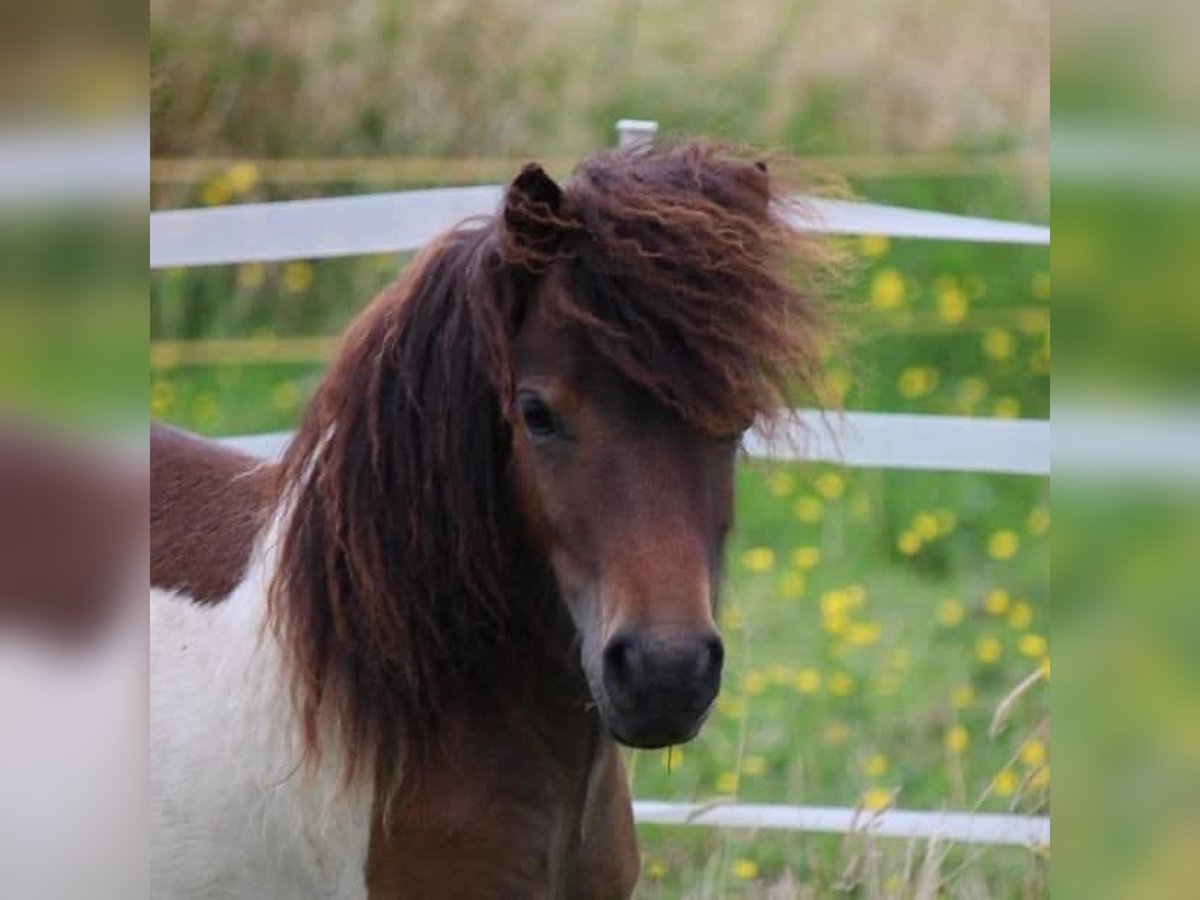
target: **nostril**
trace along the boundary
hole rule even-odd
[[[697,654],[696,677],[707,680],[719,676],[723,666],[724,653],[723,644],[719,636],[713,635],[703,641],[702,650]]]
[[[637,642],[628,635],[614,635],[609,641],[604,651],[604,665],[605,677],[611,687],[625,691],[630,690],[641,674],[643,663]]]

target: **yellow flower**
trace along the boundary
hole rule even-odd
[[[824,504],[819,498],[808,496],[802,496],[796,500],[793,506],[793,514],[799,521],[807,523],[815,523],[820,521],[824,514]]]
[[[849,736],[849,729],[844,723],[839,720],[834,720],[826,724],[823,735],[826,743],[831,746],[839,746],[845,743]]]
[[[878,622],[864,622],[862,623],[855,623],[850,626],[846,639],[851,646],[862,647],[873,645],[880,640],[882,633],[882,625]]]
[[[1033,612],[1031,607],[1026,601],[1019,601],[1014,605],[1009,617],[1009,625],[1015,630],[1025,630],[1031,625],[1033,617]]]
[[[906,530],[901,533],[897,539],[897,548],[904,556],[913,556],[919,552],[921,548],[921,541],[918,535],[914,532],[910,530]]]
[[[652,860],[647,865],[646,871],[651,880],[655,881],[659,881],[663,879],[667,873],[668,869],[665,863],[659,860]]]
[[[943,536],[952,533],[957,526],[958,518],[954,511],[945,507],[938,507],[933,513],[939,534]]]
[[[823,593],[820,599],[820,605],[823,616],[828,617],[843,615],[849,610],[850,597],[844,589],[832,589]]]
[[[1005,768],[1000,771],[993,780],[992,785],[993,792],[998,796],[1003,797],[1007,797],[1012,795],[1017,787],[1018,781],[1016,774],[1010,768]]]
[[[957,392],[958,402],[964,406],[971,407],[979,403],[986,397],[988,390],[987,382],[982,378],[975,376],[968,376],[960,380]]]
[[[864,764],[864,772],[870,777],[878,777],[884,775],[888,770],[889,764],[885,755],[877,753],[868,757]]]
[[[1002,529],[992,534],[988,541],[987,552],[989,557],[997,561],[1008,561],[1018,552],[1020,542],[1017,533],[1008,529]]]
[[[888,808],[892,802],[892,792],[886,789],[880,788],[871,788],[863,793],[860,801],[863,808],[868,811],[873,812],[879,812]]]
[[[859,249],[862,256],[871,259],[876,259],[886,255],[890,247],[890,243],[888,237],[883,235],[862,235],[859,239]]]
[[[1023,310],[1018,317],[1018,323],[1021,330],[1026,333],[1034,335],[1048,332],[1051,323],[1050,315],[1046,310],[1040,309]]]
[[[966,294],[956,286],[946,286],[939,293],[937,299],[938,317],[947,324],[959,324],[965,319],[969,306]]]
[[[937,519],[933,514],[926,512],[922,512],[913,517],[911,528],[923,542],[931,541],[937,537],[939,533],[939,529]]]
[[[823,615],[822,624],[823,628],[830,634],[834,636],[844,635],[851,625],[849,617],[843,612],[832,612]]]
[[[957,709],[964,709],[969,707],[974,703],[975,697],[975,692],[973,686],[968,683],[961,683],[953,688],[951,692],[951,703]]]
[[[961,754],[968,748],[970,741],[969,735],[966,729],[960,725],[955,725],[948,730],[945,736],[945,745],[948,751],[954,754]]]
[[[1029,768],[1035,768],[1044,764],[1047,756],[1045,744],[1040,739],[1030,738],[1023,743],[1019,753],[1020,763]]]
[[[881,268],[873,277],[870,289],[870,298],[872,306],[878,310],[886,311],[898,309],[904,305],[905,299],[905,285],[903,277],[894,268]]]
[[[155,418],[162,418],[168,414],[174,403],[174,387],[169,381],[155,380],[152,384],[150,390],[150,408],[151,416]]]
[[[266,277],[266,267],[260,263],[248,263],[238,267],[236,276],[239,287],[249,290],[257,289],[265,283]]]
[[[295,384],[290,381],[279,382],[272,392],[272,404],[275,409],[281,412],[290,412],[298,406],[300,398],[299,392]]]
[[[860,584],[852,584],[845,587],[844,591],[846,599],[846,608],[850,610],[856,610],[862,607],[866,598],[866,589]]]
[[[767,686],[767,679],[761,672],[753,670],[746,673],[742,679],[742,687],[745,693],[751,696],[761,695],[765,690]]]
[[[747,550],[743,553],[742,560],[743,565],[748,571],[756,573],[764,573],[770,571],[775,565],[775,555],[773,549],[766,547],[755,547]]]
[[[829,689],[831,694],[835,696],[842,697],[848,696],[853,693],[856,687],[856,683],[853,677],[846,673],[840,671],[834,673],[829,680]]]
[[[935,389],[939,380],[939,374],[936,369],[926,366],[910,366],[902,370],[897,382],[897,390],[904,399],[917,399],[927,395]]]
[[[735,877],[741,880],[752,880],[758,877],[759,870],[757,864],[751,860],[743,858],[739,858],[732,863],[731,870]]]
[[[845,485],[843,478],[835,472],[826,472],[814,479],[814,487],[817,493],[826,500],[834,500],[844,495]]]
[[[259,171],[253,163],[243,161],[233,164],[226,173],[225,179],[230,188],[234,193],[243,194],[253,189],[259,181]]]
[[[1050,272],[1036,272],[1031,281],[1031,293],[1037,299],[1042,300],[1046,300],[1050,299],[1051,293],[1051,277]]]
[[[820,690],[822,681],[820,673],[813,669],[800,669],[796,674],[793,680],[793,686],[798,693],[808,695],[812,695],[816,693]]]
[[[761,775],[766,771],[767,763],[764,757],[760,755],[752,755],[745,758],[742,768],[742,772],[746,775],[752,777]]]
[[[987,595],[984,601],[984,608],[990,614],[996,616],[1002,616],[1009,609],[1010,603],[1010,595],[1006,590],[1000,589],[993,589]]]
[[[739,775],[735,772],[724,772],[717,777],[716,784],[716,788],[719,793],[724,794],[732,794],[737,792],[739,785]]]
[[[766,482],[769,493],[773,496],[779,498],[785,498],[791,495],[795,489],[795,479],[792,473],[787,471],[779,471],[771,473]]]
[[[810,570],[816,567],[821,561],[821,554],[820,549],[814,546],[802,546],[794,549],[791,555],[791,562],[796,568],[804,570]]]
[[[805,589],[805,581],[804,576],[797,572],[789,570],[785,572],[779,579],[778,588],[779,595],[786,600],[793,600],[802,596]]]
[[[1044,680],[1049,681],[1050,679],[1050,672],[1051,668],[1050,657],[1046,656],[1041,661],[1039,668],[1039,672]]]
[[[993,414],[998,418],[1007,419],[1011,419],[1019,417],[1021,408],[1018,400],[1011,396],[1003,396],[996,399],[993,408]]]
[[[290,262],[283,268],[282,283],[286,292],[294,294],[302,293],[310,287],[314,279],[315,271],[313,266],[306,262]]]
[[[1050,527],[1050,510],[1048,506],[1044,505],[1040,505],[1033,508],[1028,515],[1026,522],[1026,529],[1031,536],[1042,536],[1048,532]]]
[[[983,335],[983,352],[987,358],[997,361],[1002,361],[1011,357],[1014,349],[1014,342],[1012,336],[1007,330],[996,328],[990,328]]]
[[[1045,655],[1048,649],[1048,642],[1043,636],[1033,633],[1028,633],[1021,636],[1018,640],[1018,651],[1023,655],[1030,658],[1041,658]]]
[[[975,649],[976,658],[981,662],[988,665],[993,664],[999,661],[1003,652],[1003,648],[1001,642],[995,637],[987,636],[979,639]]]
[[[207,206],[220,206],[228,204],[232,197],[232,192],[226,180],[219,176],[211,179],[204,187],[202,191],[202,202]]]
[[[963,606],[959,600],[955,598],[946,598],[940,605],[937,614],[937,619],[940,624],[946,627],[954,627],[960,624],[964,618],[964,610]]]

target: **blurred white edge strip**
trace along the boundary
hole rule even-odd
[[[927,838],[967,843],[998,844],[1044,848],[1050,841],[1050,818],[1018,815],[889,810],[877,813],[857,809],[801,806],[682,803],[652,800],[634,800],[634,818],[641,824],[676,825],[756,829],[769,829],[842,834],[857,833],[866,836],[906,839]]]
[[[149,204],[150,128],[147,120],[131,124],[127,121],[88,125],[54,125],[0,128],[0,210],[92,201]]]
[[[321,199],[244,204],[215,208],[160,211],[150,213],[150,268],[159,268],[323,258],[416,250],[466,218],[495,212],[503,191],[495,185],[381,193]],[[796,227],[836,234],[880,234],[894,237],[1050,245],[1050,227],[846,201],[805,200],[805,213],[789,217]]]
[[[1050,471],[1050,422],[1043,420],[1006,420],[857,412],[825,415],[811,410],[801,410],[784,417],[769,438],[758,430],[748,434],[743,447],[750,456],[776,459],[839,463],[850,467],[912,469],[1028,475],[1048,475]],[[223,442],[251,455],[278,459],[290,438],[290,432],[223,438]]]

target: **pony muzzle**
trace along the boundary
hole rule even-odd
[[[602,683],[607,702],[603,704],[612,734],[622,743],[639,748],[657,748],[688,741],[697,733],[719,691],[724,652],[720,637],[713,631],[679,635],[649,634],[631,630],[617,632],[607,641],[602,654]]]

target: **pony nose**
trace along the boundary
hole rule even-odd
[[[603,653],[605,687],[613,701],[620,706],[637,706],[649,701],[674,701],[679,705],[696,709],[705,709],[715,696],[719,685],[724,654],[722,641],[714,631],[694,635],[665,637],[628,631],[612,635]]]

